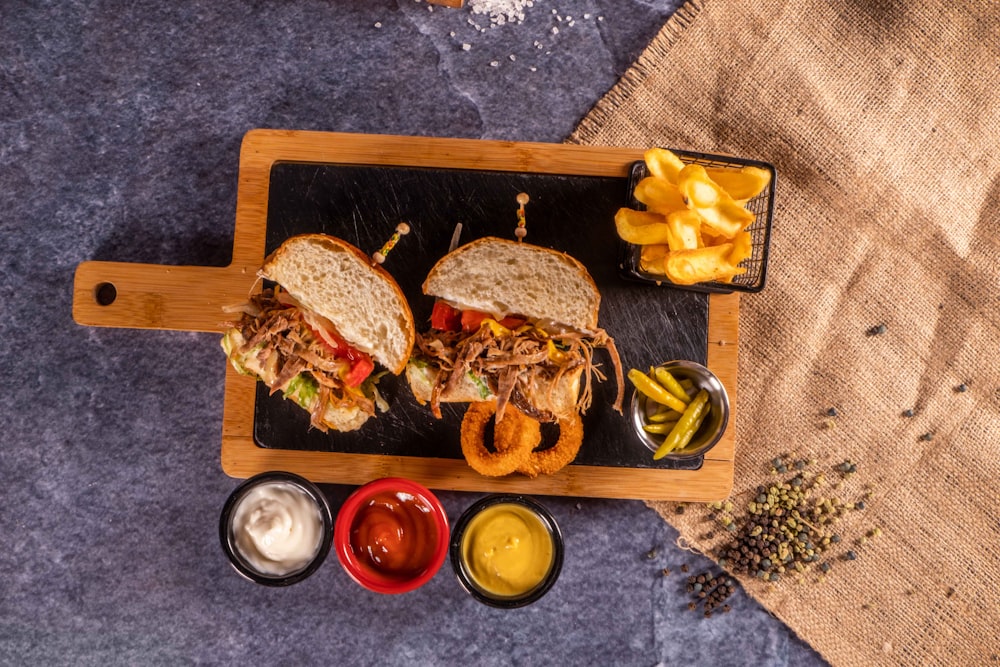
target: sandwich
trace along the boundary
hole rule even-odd
[[[404,295],[394,279],[360,250],[342,240],[322,234],[306,234],[290,238],[265,259],[257,276],[273,284],[250,298],[249,302],[227,310],[242,313],[222,337],[222,347],[235,370],[263,381],[272,394],[279,392],[309,412],[311,426],[320,430],[357,431],[378,409],[384,412],[389,407],[378,392],[377,381],[387,372],[398,375],[404,370],[413,347],[415,335],[413,317]]]
[[[564,253],[523,242],[486,237],[461,246],[438,260],[422,285],[423,292],[436,298],[429,329],[417,336],[413,355],[405,371],[416,401],[428,405],[433,415],[440,418],[442,402],[494,402],[498,424],[509,405],[538,422],[559,422],[586,412],[592,401],[592,378],[606,379],[593,355],[601,347],[610,354],[618,389],[614,408],[621,413],[623,390],[621,364],[612,338],[597,325],[601,295],[590,274],[580,262]]]

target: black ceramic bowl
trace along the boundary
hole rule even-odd
[[[544,596],[554,585],[562,569],[564,550],[562,534],[551,513],[539,503],[525,496],[508,494],[494,494],[482,498],[467,509],[459,519],[452,533],[449,556],[459,583],[473,598],[487,605],[500,608],[517,608],[532,604]],[[522,592],[510,595],[500,595],[492,592],[477,582],[466,559],[464,545],[466,533],[474,519],[483,512],[504,505],[513,505],[524,509],[537,519],[551,542],[552,555],[546,572],[537,584]]]
[[[292,585],[308,577],[318,569],[328,554],[332,542],[333,522],[331,509],[328,500],[317,486],[301,476],[286,472],[274,471],[259,474],[246,480],[235,489],[224,504],[220,519],[219,532],[222,548],[233,567],[239,574],[256,583],[276,587]],[[243,552],[239,544],[239,528],[233,524],[242,503],[252,492],[268,485],[274,485],[299,500],[304,511],[315,512],[310,517],[318,522],[319,537],[315,552],[307,560],[292,567],[286,571],[266,571],[254,564],[254,557]]]

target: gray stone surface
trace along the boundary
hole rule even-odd
[[[568,558],[554,591],[532,608],[503,612],[480,606],[462,592],[446,566],[425,588],[402,596],[378,597],[353,584],[332,558],[309,582],[281,591],[254,586],[235,575],[219,548],[216,525],[221,504],[238,482],[223,475],[219,463],[224,366],[216,335],[84,328],[71,320],[72,274],[78,262],[91,259],[198,265],[227,265],[232,243],[240,139],[249,128],[264,127],[560,142],[638,55],[673,10],[673,0],[535,1],[522,22],[489,29],[489,16],[409,0],[143,3],[3,0],[0,9],[0,273],[0,379],[6,395],[0,414],[0,533],[0,664],[445,664],[822,665],[821,659],[744,593],[733,595],[734,613],[705,620],[687,612],[679,566],[704,569],[709,562],[675,547],[676,533],[640,502],[546,498],[566,536]],[[478,495],[444,492],[443,499],[453,519]],[[343,498],[350,489],[327,486],[332,498]]]

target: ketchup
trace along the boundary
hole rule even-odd
[[[351,526],[350,537],[351,548],[362,565],[385,577],[404,579],[409,579],[420,574],[432,564],[438,539],[438,528],[432,508],[421,498],[402,491],[385,491],[372,496],[358,511]]]

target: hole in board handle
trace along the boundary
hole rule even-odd
[[[116,299],[117,295],[117,291],[113,283],[103,282],[96,285],[94,289],[94,298],[97,304],[104,306],[110,306]]]

